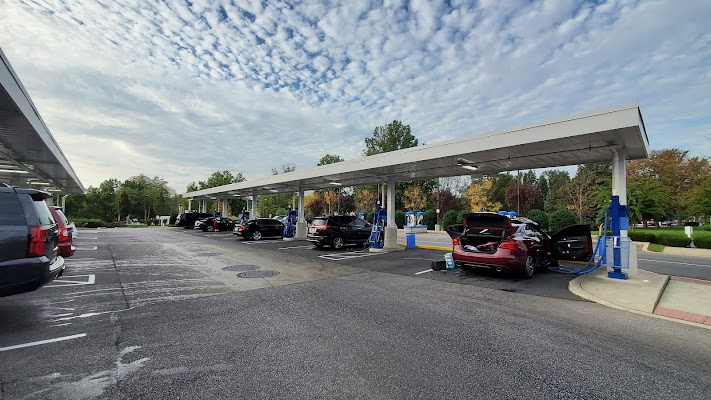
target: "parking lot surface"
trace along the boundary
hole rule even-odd
[[[39,291],[0,299],[0,399],[183,398],[431,398],[438,397],[461,398],[707,398],[711,380],[711,334],[706,330],[611,309],[573,297],[567,290],[568,276],[547,273],[529,279],[458,271],[428,272],[431,260],[441,259],[443,252],[419,249],[376,255],[353,248],[340,251],[318,250],[304,241],[244,241],[229,234],[167,228],[131,229],[81,230],[75,257],[68,259],[66,275]]]

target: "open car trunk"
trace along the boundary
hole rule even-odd
[[[453,225],[446,229],[451,238],[459,238],[460,245],[464,251],[490,254],[495,253],[502,241],[514,232],[509,217],[491,213],[471,213],[464,216],[464,224]]]

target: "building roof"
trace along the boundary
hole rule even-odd
[[[628,160],[648,158],[648,140],[639,106],[634,104],[564,118],[508,130],[410,148],[317,167],[312,169],[270,176],[265,178],[186,193],[185,197],[196,199],[257,195],[329,188],[340,186],[354,186],[381,183],[391,176],[398,182],[453,176],[477,174],[490,174],[515,170],[554,167],[611,161],[611,153],[614,148],[623,152]]]
[[[45,190],[68,193],[83,192],[84,188],[73,169],[50,132],[16,73],[12,68],[4,53],[0,49],[0,181],[16,186],[31,186]]]

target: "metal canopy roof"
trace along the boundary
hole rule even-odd
[[[0,48],[0,181],[15,186],[35,187],[39,189],[66,193],[83,192],[84,188],[44,122],[5,55]]]
[[[400,150],[322,166],[311,169],[270,176],[266,178],[216,187],[183,194],[188,198],[199,199],[215,197],[244,196],[308,190],[382,183],[390,176],[399,182],[451,176],[478,174],[490,174],[521,169],[530,169],[604,162],[610,162],[612,149],[623,151],[627,159],[640,159],[648,157],[648,140],[639,106],[635,104],[617,108],[599,111],[505,131]]]

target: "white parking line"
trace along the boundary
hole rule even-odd
[[[54,287],[78,286],[85,285],[90,285],[95,284],[95,277],[94,273],[89,275],[78,275],[62,277],[65,279],[56,279],[49,284],[44,286],[45,288]],[[69,280],[66,278],[81,278],[86,277],[86,281],[79,281]]]
[[[79,237],[76,239],[81,240],[96,240],[99,238],[97,237],[80,237],[79,239]]]
[[[278,250],[295,249],[309,248],[313,248],[315,246],[311,245],[304,245],[300,246],[294,246],[288,247],[278,248]]]
[[[415,273],[415,275],[418,275],[430,272],[433,270],[431,269],[427,269],[429,270],[426,270]]]
[[[638,261],[642,261],[655,262],[664,263],[679,264],[684,265],[695,266],[711,268],[711,265],[694,264],[682,262],[666,261],[660,260],[642,259],[638,259]]]
[[[76,248],[76,251],[84,251],[97,250],[97,246],[91,246],[93,247],[80,248]]]
[[[243,244],[251,245],[262,244],[266,244],[271,243],[268,241],[244,241]]]
[[[0,348],[0,352],[17,349],[35,346],[45,344],[63,341],[74,339],[87,336],[86,333],[80,334],[44,340],[32,342],[16,345],[4,347]]]
[[[349,259],[366,257],[379,255],[383,254],[387,254],[387,252],[372,253],[368,252],[351,252],[347,253],[336,253],[323,255],[319,255],[319,258],[322,258],[334,261],[346,260]]]

